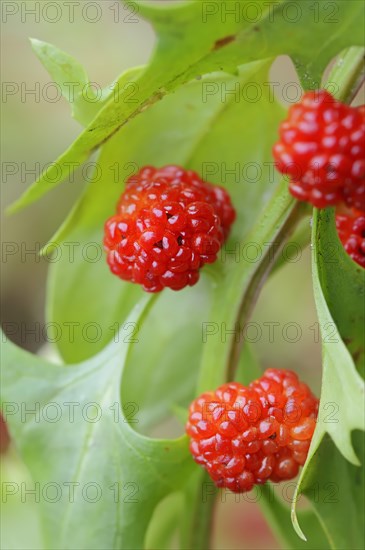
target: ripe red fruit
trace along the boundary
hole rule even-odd
[[[360,212],[354,211],[351,214],[336,214],[336,225],[339,237],[346,251],[353,260],[365,269],[365,215]]]
[[[168,166],[158,169],[147,165],[128,180],[125,191],[118,202],[116,215],[107,220],[105,227],[104,245],[107,252],[107,260],[112,272],[121,278],[142,285],[145,291],[157,292],[166,287],[176,290],[193,285],[199,280],[199,269],[205,264],[214,262],[235,218],[235,213],[228,194],[223,188],[202,181],[195,172],[176,166]]]
[[[273,153],[277,169],[290,177],[289,189],[293,196],[300,200],[307,201],[320,208],[343,202],[352,207],[365,211],[365,106],[352,107],[338,101],[326,90],[304,93],[300,102],[292,106],[289,110],[287,119],[280,125],[279,131],[280,139],[273,147]]]
[[[192,402],[186,427],[187,433],[190,437],[190,449],[195,461],[204,467],[218,487],[225,487],[237,493],[248,491],[256,484],[262,484],[269,480],[278,481],[291,479],[297,475],[299,468],[305,462],[313,433],[315,428],[318,409],[318,400],[311,392],[307,385],[299,381],[297,375],[291,371],[268,369],[261,378],[253,382],[247,387],[235,382],[223,385],[214,392],[206,392]]]

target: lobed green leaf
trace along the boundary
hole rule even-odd
[[[132,345],[121,340],[112,343],[99,354],[82,363],[67,366],[50,364],[21,350],[9,342],[5,346],[1,401],[11,434],[20,456],[29,470],[32,482],[38,484],[40,495],[38,503],[43,539],[43,548],[67,549],[84,548],[97,549],[142,548],[146,531],[156,505],[167,495],[182,488],[191,472],[193,464],[188,452],[186,438],[167,440],[152,439],[139,435],[128,422],[131,403],[120,399],[120,388],[123,384],[123,373],[127,356]],[[131,313],[129,321],[142,323],[150,301],[145,298]],[[27,413],[21,408],[25,395]],[[58,499],[50,490],[51,486],[57,490]]]
[[[352,352],[359,362],[362,358],[362,341],[356,322],[363,326],[363,304],[359,297],[363,290],[361,283],[364,271],[348,257],[337,236],[333,209],[319,210],[314,213],[312,240],[313,254],[313,287],[322,336],[323,362],[322,388],[318,421],[307,459],[299,480],[292,510],[293,524],[298,534],[305,539],[296,517],[296,502],[302,492],[311,498],[323,525],[331,540],[331,548],[343,548],[345,538],[351,541],[349,547],[360,548],[362,542],[361,527],[363,518],[364,496],[360,485],[361,469],[360,465],[364,458],[360,443],[360,436],[356,435],[356,451],[353,443],[354,431],[365,431],[365,422],[363,409],[364,395],[364,383],[356,368],[353,357],[342,339],[352,334]],[[348,515],[349,500],[355,503],[351,513],[351,531],[346,530],[344,522]],[[335,488],[336,500],[332,502],[326,494],[331,485]],[[332,310],[336,316],[336,324],[332,315]],[[333,504],[330,508],[327,503]]]
[[[323,1],[312,4],[306,0],[299,0],[295,3],[296,15],[291,14],[293,3],[288,0],[275,1],[257,0],[254,5],[258,11],[258,16],[247,12],[248,7],[245,0],[217,0],[210,2],[192,1],[165,6],[142,2],[138,3],[140,14],[152,22],[157,34],[157,44],[151,62],[135,80],[133,89],[120,85],[86,128],[67,151],[57,159],[57,167],[48,169],[23,195],[13,206],[13,211],[34,201],[67,178],[76,165],[86,160],[90,153],[112,136],[129,121],[182,84],[201,75],[218,71],[235,72],[238,66],[245,63],[281,55],[290,55],[296,65],[305,88],[314,88],[320,85],[321,74],[331,59],[343,49],[352,45],[362,45],[364,36],[364,11],[358,0],[337,0],[329,4]]]

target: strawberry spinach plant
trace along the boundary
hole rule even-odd
[[[204,549],[210,546],[213,508],[217,493],[206,473],[192,461],[187,436],[163,440],[151,436],[154,426],[173,416],[186,423],[189,403],[203,392],[209,392],[229,381],[247,384],[261,374],[251,348],[231,331],[226,338],[202,338],[203,325],[234,327],[248,321],[261,287],[272,271],[282,268],[281,251],[292,234],[304,247],[309,241],[300,224],[312,217],[311,249],[313,290],[322,336],[322,382],[318,418],[308,454],[296,484],[291,509],[271,492],[268,484],[262,485],[260,504],[274,533],[286,548],[362,548],[364,432],[363,270],[346,252],[337,235],[334,208],[311,209],[290,195],[287,181],[274,169],[272,148],[286,114],[270,86],[269,70],[277,56],[290,56],[304,92],[326,87],[337,100],[350,104],[362,79],[364,11],[358,0],[317,1],[190,1],[182,2],[133,2],[140,16],[150,22],[156,34],[156,45],[148,65],[127,70],[93,102],[81,91],[90,80],[81,64],[55,46],[33,39],[33,50],[72,106],[72,115],[84,128],[77,139],[10,208],[14,212],[42,198],[96,152],[100,177],[89,183],[51,242],[56,243],[102,243],[105,222],[113,213],[128,178],[146,166],[178,165],[202,175],[207,180],[226,189],[236,211],[236,219],[218,260],[201,270],[199,283],[176,292],[168,289],[152,294],[111,274],[105,261],[86,263],[76,247],[72,263],[65,256],[50,266],[47,290],[47,321],[59,324],[98,325],[101,334],[95,340],[64,332],[54,345],[63,363],[58,365],[6,342],[3,353],[2,382],[3,412],[15,447],[35,484],[68,486],[59,499],[42,498],[37,506],[41,548],[79,548],[112,549],[169,548],[174,534],[179,533],[179,547]],[[238,181],[223,181],[217,166],[233,166],[237,163],[258,167],[255,182],[248,185],[242,172]],[[262,253],[256,262],[236,261],[230,253],[237,243],[253,243]],[[15,406],[23,401],[36,412],[22,418]],[[55,407],[63,412],[57,422],[50,422],[46,412]],[[335,481],[339,497],[328,503],[328,491]],[[311,502],[305,510],[296,507],[302,494]],[[241,91],[250,87],[256,95],[244,97]],[[69,81],[79,90],[71,99]],[[327,326],[335,327],[330,340],[327,336]]]

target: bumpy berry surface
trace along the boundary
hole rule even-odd
[[[235,213],[228,194],[223,188],[202,181],[195,172],[176,166],[168,166],[158,169],[147,165],[128,180],[126,188],[119,201],[116,215],[107,220],[105,226],[104,245],[107,252],[107,260],[112,272],[121,278],[142,285],[145,291],[157,292],[166,287],[176,290],[193,285],[199,280],[199,269],[205,264],[214,262],[235,218]]]
[[[365,211],[365,106],[351,107],[335,100],[331,94],[324,90],[305,93],[300,102],[292,106],[289,110],[287,119],[280,125],[279,134],[281,139],[272,147],[277,169],[290,177],[290,191],[298,199],[312,203],[316,207],[321,208],[344,201],[349,206]]]
[[[186,430],[190,438],[190,449],[195,461],[206,469],[217,486],[227,488],[234,492],[250,491],[255,484],[262,484],[269,480],[276,482],[291,479],[297,475],[299,468],[305,462],[316,423],[318,408],[318,400],[311,392],[307,385],[299,381],[297,375],[290,371],[267,369],[263,376],[246,387],[238,383],[229,383],[220,387],[214,392],[204,393],[191,404]]]
[[[339,237],[346,251],[353,260],[365,269],[365,215],[360,212],[353,211],[352,215],[344,214],[336,214],[336,225]]]

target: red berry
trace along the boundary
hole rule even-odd
[[[318,401],[306,384],[300,382],[296,374],[291,371],[268,369],[261,378],[253,382],[247,387],[235,382],[223,385],[214,392],[207,392],[193,401],[190,407],[186,430],[190,438],[190,449],[195,461],[206,469],[218,487],[225,487],[234,492],[243,492],[251,490],[254,484],[262,484],[268,480],[279,481],[294,478],[297,474],[300,466],[305,462],[316,423],[318,408]]]
[[[365,216],[360,212],[353,210],[351,214],[336,214],[336,225],[339,237],[346,251],[353,260],[365,269]]]
[[[146,292],[160,292],[165,286],[178,291],[188,285],[192,286],[199,280],[199,270],[204,264],[214,262],[235,218],[235,213],[228,194],[224,189],[202,181],[195,172],[176,166],[166,166],[159,169],[147,166],[128,179],[125,191],[118,202],[116,215],[108,219],[105,225],[104,246],[107,252],[107,260],[112,272],[122,279],[141,284]]]
[[[272,147],[277,169],[290,177],[289,187],[293,196],[300,200],[307,201],[320,209],[343,201],[348,205],[365,211],[365,106],[352,107],[335,100],[331,94],[324,90],[305,93],[300,102],[292,106],[289,110],[287,119],[280,125],[279,134],[281,139]]]

